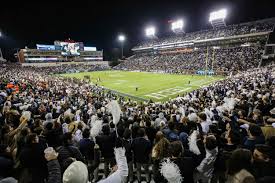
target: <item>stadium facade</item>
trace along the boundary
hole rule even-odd
[[[76,63],[87,63],[85,64],[101,63],[103,60],[103,50],[99,50],[95,47],[85,47],[83,42],[76,42],[70,39],[63,41],[55,41],[53,45],[37,44],[36,49],[28,48],[21,49],[17,54],[17,58],[19,62],[23,65],[31,65],[35,66],[36,65],[41,66],[46,65],[46,66],[59,64]]]

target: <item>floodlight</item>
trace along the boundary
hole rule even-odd
[[[171,28],[173,31],[176,30],[181,30],[183,28],[184,24],[183,20],[179,19],[181,20],[179,20],[172,22],[171,27]]]
[[[0,30],[0,37],[2,37],[2,32]]]
[[[145,29],[145,33],[147,37],[153,37],[155,34],[155,27],[151,26],[152,27],[149,27]]]
[[[119,41],[121,42],[125,41],[125,36],[123,35],[119,35],[118,38]]]
[[[215,11],[210,13],[209,20],[209,22],[213,22],[211,21],[222,19],[222,20],[226,18],[227,14],[227,10],[225,9],[220,9],[222,10]]]

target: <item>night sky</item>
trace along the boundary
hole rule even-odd
[[[44,44],[53,44],[54,40],[63,40],[70,38],[76,41],[82,41],[87,46],[95,46],[99,49],[104,49],[105,61],[112,57],[114,50],[120,46],[117,40],[117,35],[122,32],[128,37],[125,46],[126,56],[131,55],[130,49],[140,41],[145,39],[144,34],[144,28],[148,25],[153,25],[157,27],[157,35],[160,37],[169,33],[170,26],[169,21],[182,17],[185,21],[185,31],[190,32],[202,29],[211,28],[208,19],[209,13],[214,10],[221,8],[227,8],[228,12],[227,24],[236,24],[242,22],[275,17],[274,5],[272,5],[272,0],[233,0],[229,1],[217,0],[169,0],[157,1],[149,0],[145,1],[141,0],[136,0],[120,1],[116,0],[104,1],[91,0],[87,1],[73,0],[61,2],[57,0],[54,2],[45,1],[27,2],[14,2],[4,5],[1,2],[0,17],[0,29],[3,35],[0,39],[0,46],[6,58],[12,59],[12,56],[16,49],[25,47],[34,48],[37,43]]]

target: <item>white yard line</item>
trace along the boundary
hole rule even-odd
[[[157,98],[155,99],[160,99],[165,98],[172,95],[178,94],[191,89],[190,87],[187,88],[183,87],[177,86],[173,88],[169,88],[155,93],[151,93],[144,96],[150,97]]]

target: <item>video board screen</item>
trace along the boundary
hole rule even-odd
[[[66,56],[70,56],[71,54],[71,56],[80,55],[80,44],[78,43],[61,42],[60,42],[55,42],[55,45],[57,50],[61,50],[61,54]]]

